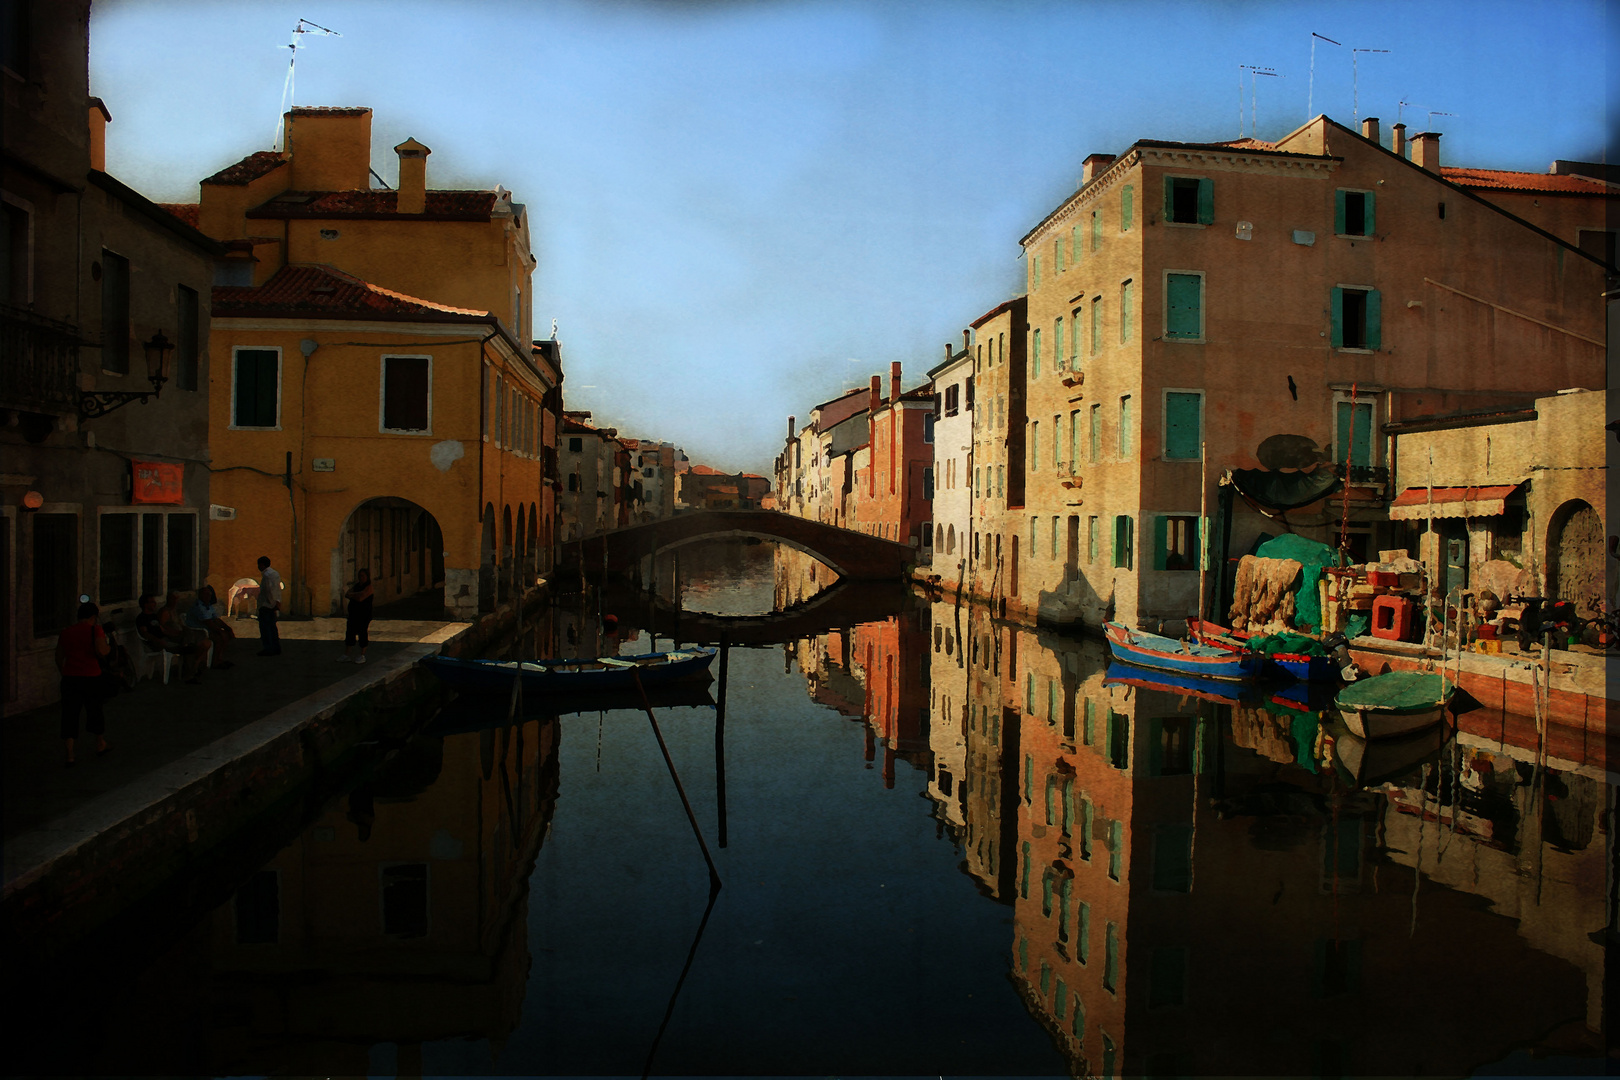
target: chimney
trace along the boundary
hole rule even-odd
[[[787,435],[789,442],[795,437],[796,416],[789,416],[787,424]]]
[[[1377,145],[1380,141],[1380,122],[1378,117],[1367,117],[1362,120],[1362,136]]]
[[[1396,155],[1404,157],[1406,148],[1406,124],[1397,122],[1392,128],[1392,150]]]
[[[890,381],[891,388],[889,399],[891,403],[898,403],[901,392],[901,379],[902,365],[900,361],[891,362]]]
[[[1082,167],[1082,185],[1089,183],[1100,173],[1115,161],[1115,155],[1098,153],[1090,155],[1084,159]]]
[[[944,362],[948,364],[951,360],[953,355],[952,345],[948,342],[944,346]]]
[[[880,375],[872,375],[870,381],[869,404],[869,413],[875,413],[880,408],[882,400],[881,391],[882,380]]]
[[[90,167],[94,170],[106,172],[105,154],[105,133],[107,124],[111,121],[110,113],[100,97],[90,97],[88,111]]]
[[[1412,162],[1427,171],[1439,174],[1440,166],[1439,142],[1441,135],[1435,132],[1421,132],[1412,136]]]
[[[963,341],[963,352],[967,353],[971,351],[971,330],[966,328],[962,331]]]
[[[425,208],[425,171],[426,157],[431,153],[430,149],[412,138],[394,147],[399,160],[397,211],[403,214],[422,214]]]
[[[296,107],[284,115],[284,148],[291,162],[290,189],[301,191],[346,191],[370,189],[370,152],[372,111],[368,108],[338,108]]]

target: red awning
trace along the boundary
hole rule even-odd
[[[1469,518],[1499,515],[1505,513],[1505,500],[1519,485],[1456,487],[1436,487],[1432,489],[1432,513],[1434,517]],[[1389,506],[1389,515],[1392,520],[1422,520],[1429,516],[1431,499],[1429,487],[1406,488]]]

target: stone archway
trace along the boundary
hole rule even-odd
[[[492,504],[486,504],[482,519],[477,606],[478,614],[489,614],[495,610],[496,598],[497,545],[495,512]]]
[[[1580,612],[1590,614],[1592,598],[1604,596],[1605,587],[1605,563],[1603,525],[1597,510],[1589,503],[1577,499],[1564,503],[1552,516],[1547,534],[1546,556],[1547,596],[1572,601]]]
[[[342,597],[363,567],[370,571],[377,607],[438,591],[441,598],[436,607],[443,610],[444,546],[442,530],[431,512],[406,498],[378,497],[362,501],[352,509],[340,529],[332,555],[328,609],[334,614],[342,612]]]

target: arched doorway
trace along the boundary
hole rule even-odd
[[[525,586],[532,585],[542,570],[538,546],[539,538],[537,506],[532,502],[529,507],[526,549],[528,555],[525,567],[526,575]]]
[[[1602,521],[1595,508],[1583,500],[1572,500],[1560,506],[1551,518],[1546,545],[1547,594],[1553,598],[1574,601],[1578,611],[1589,612],[1593,598],[1604,595],[1605,579],[1605,563]]]
[[[424,610],[431,609],[434,617],[443,611],[444,565],[444,539],[434,515],[412,501],[396,497],[378,497],[357,504],[344,523],[332,554],[329,610],[334,614],[342,612],[342,596],[363,567],[370,571],[377,607],[421,597]],[[428,597],[437,594],[436,604]]]
[[[490,614],[496,609],[496,582],[497,548],[495,512],[492,504],[486,504],[482,522],[478,590],[478,614]]]
[[[497,571],[499,586],[499,600],[504,603],[510,598],[514,557],[513,540],[513,522],[511,506],[503,506],[500,538],[499,559]]]

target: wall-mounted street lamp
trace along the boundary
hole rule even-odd
[[[151,391],[87,391],[81,393],[78,409],[81,419],[87,420],[101,417],[133,401],[145,404],[149,398],[160,396],[162,385],[168,381],[168,363],[175,346],[159,329],[152,339],[143,344],[149,380],[152,385]]]

